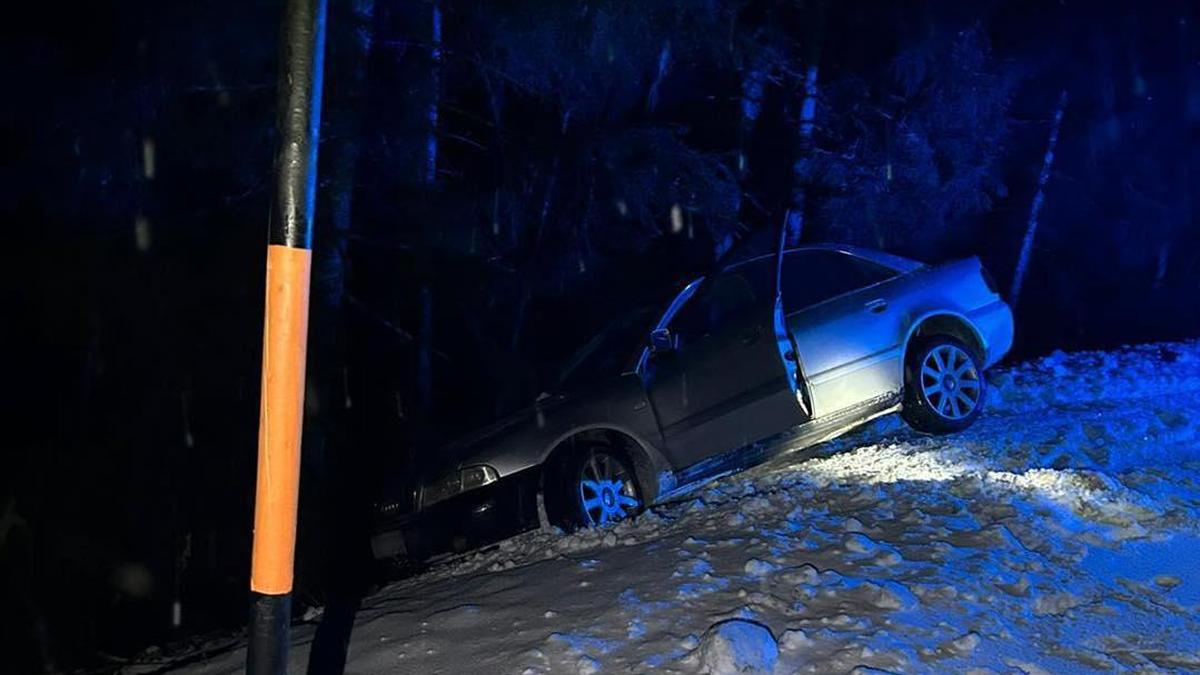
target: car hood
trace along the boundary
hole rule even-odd
[[[542,397],[534,404],[518,410],[491,423],[454,440],[436,450],[427,465],[426,476],[431,477],[453,469],[472,464],[471,459],[478,453],[506,436],[538,424],[538,419],[547,412],[570,401],[573,397],[560,393]]]

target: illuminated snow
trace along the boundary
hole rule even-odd
[[[1050,357],[993,372],[987,412],[973,428],[951,437],[933,438],[914,434],[892,417],[818,449],[788,454],[757,468],[722,479],[611,529],[563,535],[547,530],[529,533],[393,585],[364,601],[350,649],[347,672],[537,673],[616,672],[809,672],[1055,672],[1200,670],[1200,473],[1200,343],[1190,343]],[[245,652],[233,652],[193,666],[199,672],[240,673]],[[302,671],[313,626],[301,625],[292,669]]]

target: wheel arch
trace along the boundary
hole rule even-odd
[[[900,362],[903,376],[907,361],[909,348],[916,339],[940,335],[946,335],[960,340],[975,350],[980,359],[985,363],[987,358],[987,345],[980,333],[967,317],[956,312],[948,311],[934,311],[922,316],[912,324],[903,343]]]
[[[571,431],[563,435],[550,444],[541,463],[542,468],[539,489],[545,496],[548,479],[552,479],[565,457],[587,443],[600,443],[623,453],[633,465],[644,504],[653,504],[661,489],[659,475],[666,465],[666,461],[657,450],[628,431],[609,425],[595,425]]]

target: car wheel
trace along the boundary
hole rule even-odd
[[[623,456],[605,446],[592,446],[574,454],[567,464],[567,470],[561,474],[565,479],[563,501],[566,508],[568,525],[575,527],[598,527],[608,525],[632,516],[642,509],[641,492],[630,464]]]
[[[986,389],[980,358],[970,346],[951,336],[936,336],[917,340],[909,348],[905,366],[905,388],[902,416],[911,427],[920,432],[935,434],[953,433],[968,428],[982,412]]]

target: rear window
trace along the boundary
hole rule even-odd
[[[756,307],[767,307],[774,301],[776,257],[766,256],[734,266],[703,285],[670,322],[670,330],[685,344],[712,333],[723,324]],[[789,251],[784,258],[782,274],[784,308],[785,314],[797,311],[849,292],[898,276],[896,271],[883,265],[840,251],[820,249]]]
[[[882,265],[840,251],[824,250],[803,250],[790,252],[784,257],[783,278],[784,311],[788,313],[800,310],[849,292],[884,281],[897,275],[895,271]]]

